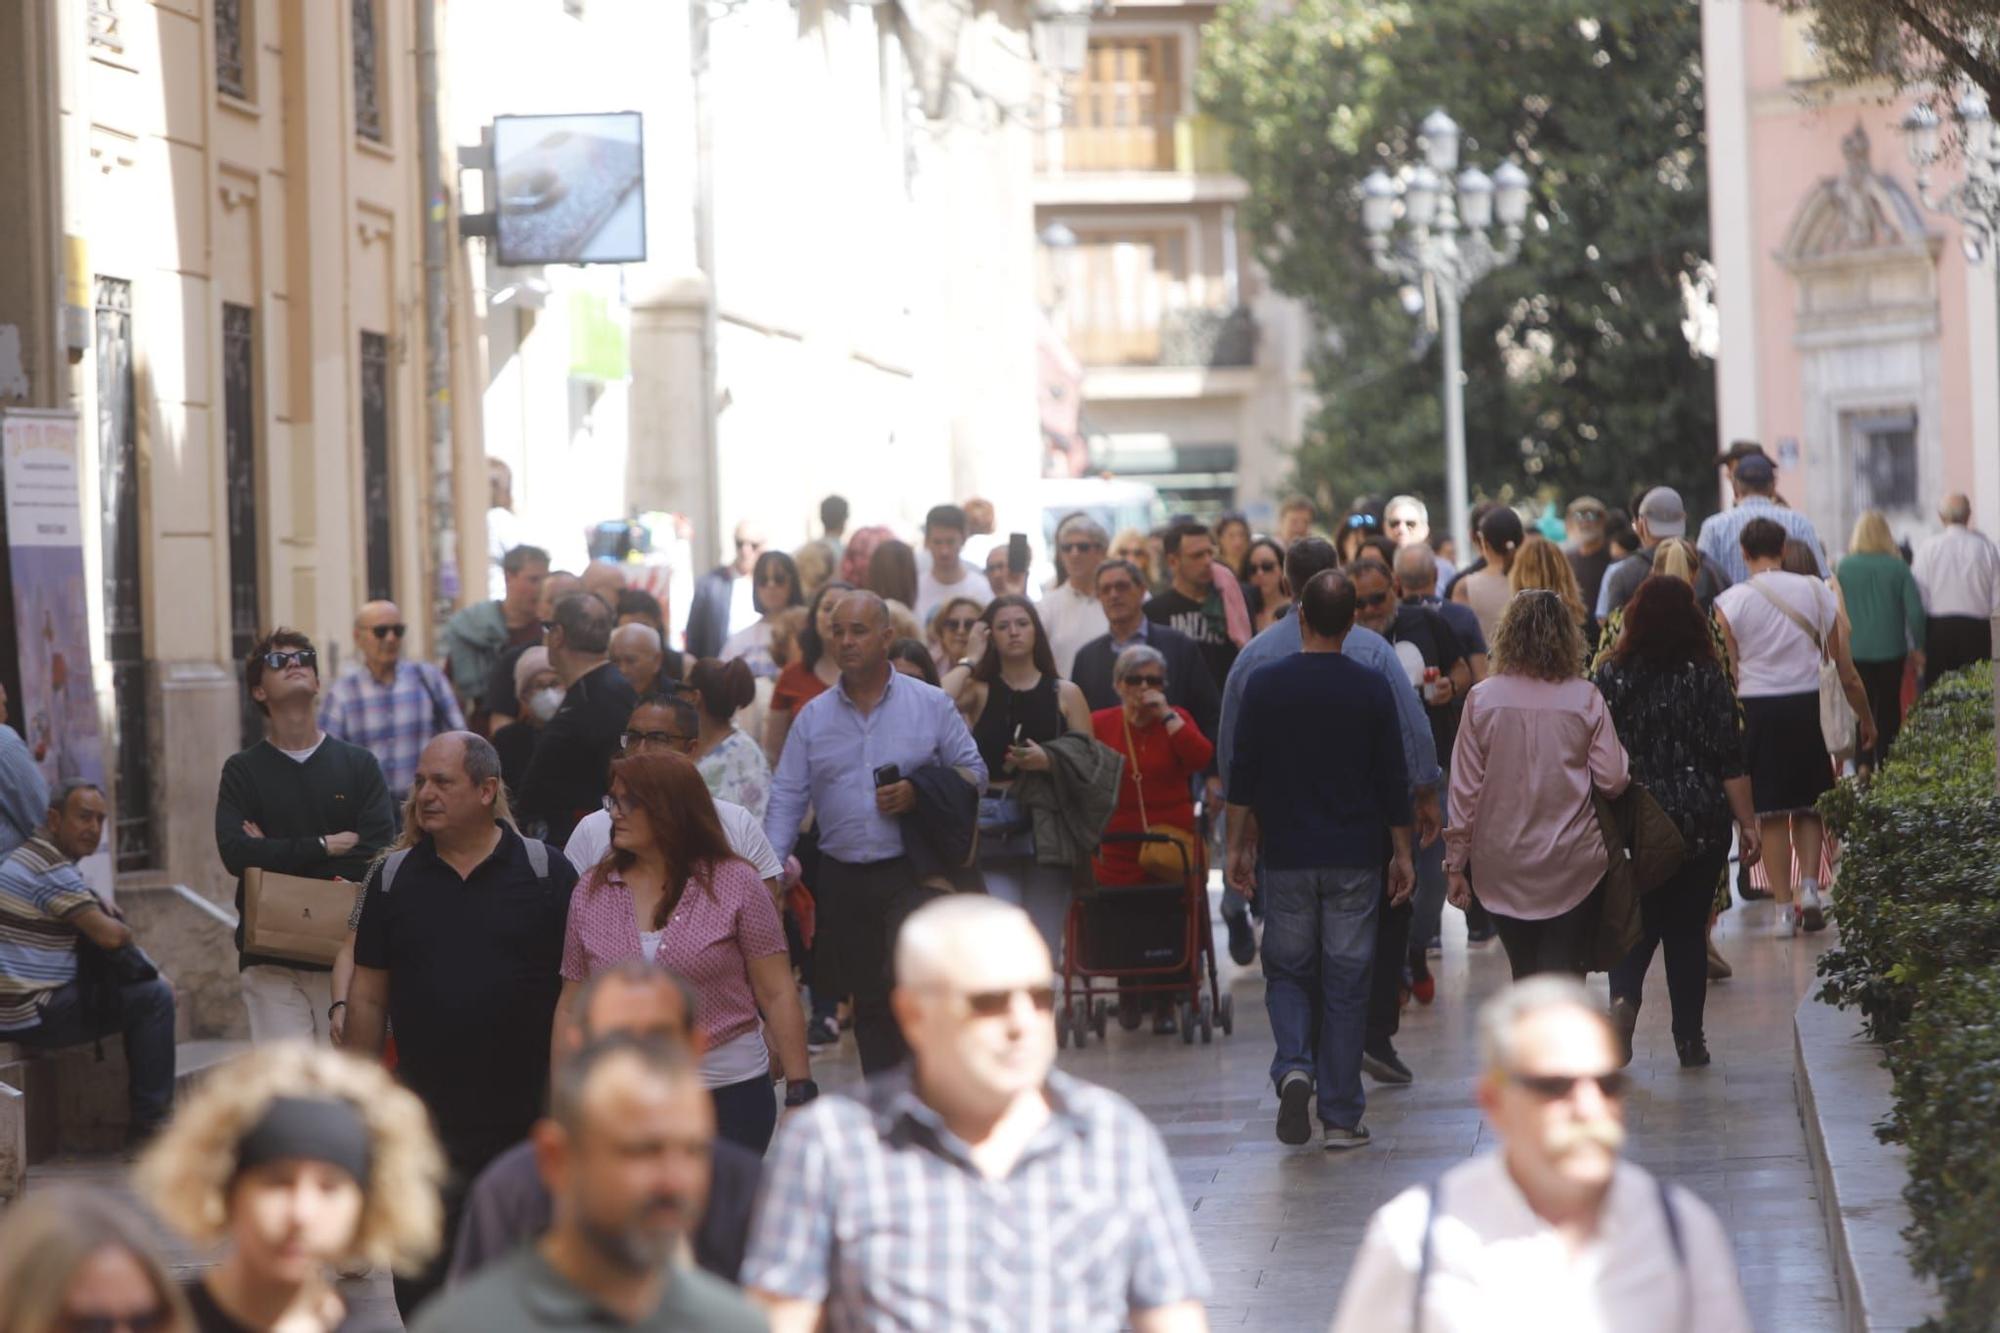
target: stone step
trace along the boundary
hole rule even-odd
[[[127,1072],[121,1037],[114,1035],[95,1043],[51,1051],[11,1043],[0,1044],[0,1198],[12,1198],[20,1192],[29,1167],[59,1154],[97,1154],[117,1152],[123,1145],[129,1122]],[[176,1098],[186,1096],[202,1078],[249,1048],[246,1041],[200,1039],[176,1045]]]

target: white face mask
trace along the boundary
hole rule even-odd
[[[545,722],[551,719],[559,709],[564,696],[560,689],[551,687],[533,693],[527,701],[528,710],[536,719]]]

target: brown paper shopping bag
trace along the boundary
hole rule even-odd
[[[330,965],[346,940],[348,919],[360,886],[351,881],[316,879],[271,872],[253,867],[244,872],[244,952],[303,963]]]

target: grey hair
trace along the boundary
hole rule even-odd
[[[81,778],[69,778],[61,781],[51,789],[48,807],[51,812],[65,811],[70,797],[79,790],[89,790],[104,794],[102,786],[97,782]]]
[[[1608,1039],[1611,1035],[1610,1025],[1581,982],[1566,974],[1544,972],[1515,983],[1481,1006],[1477,1016],[1478,1037],[1484,1070],[1489,1074],[1511,1071],[1515,1066],[1515,1036],[1522,1021],[1535,1013],[1554,1008],[1571,1008],[1586,1014],[1602,1027]]]
[[[1120,684],[1135,670],[1148,665],[1158,665],[1164,675],[1168,666],[1163,654],[1149,645],[1141,643],[1127,648],[1120,653],[1114,664],[1113,684]]]
[[[593,593],[579,591],[566,594],[556,602],[553,613],[554,624],[564,632],[564,647],[573,652],[584,655],[601,655],[607,652],[613,623],[613,615],[607,603]]]
[[[1422,522],[1429,523],[1428,509],[1424,501],[1413,495],[1403,494],[1391,498],[1382,510],[1385,520],[1390,513],[1399,508],[1414,509]]]
[[[1093,518],[1087,514],[1079,513],[1068,517],[1059,524],[1056,535],[1059,543],[1064,533],[1075,531],[1108,548],[1110,540],[1108,532]]]
[[[1963,525],[1968,524],[1971,516],[1971,505],[1967,495],[1955,493],[1945,497],[1939,511],[1940,517],[1946,524]]]
[[[1424,588],[1435,589],[1438,577],[1438,567],[1435,555],[1426,545],[1419,544],[1398,548],[1395,561],[1395,575],[1408,591]]]
[[[936,973],[947,965],[945,958],[956,944],[983,949],[1010,927],[1039,943],[1042,937],[1030,918],[1020,907],[983,894],[954,894],[934,899],[910,915],[898,930],[894,950],[894,975],[897,985],[914,985],[933,980]]]

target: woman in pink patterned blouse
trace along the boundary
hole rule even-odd
[[[689,759],[673,753],[641,753],[614,761],[606,804],[611,816],[611,852],[581,880],[571,900],[561,970],[564,983],[554,1029],[560,1034],[574,992],[593,972],[637,955],[684,978],[699,995],[695,1029],[702,1052],[702,1074],[715,1102],[719,1134],[762,1154],[778,1118],[769,1071],[773,1047],[788,1083],[787,1105],[800,1104],[813,1093],[802,1017],[782,923],[769,891],[752,867],[732,853],[703,778]]]

